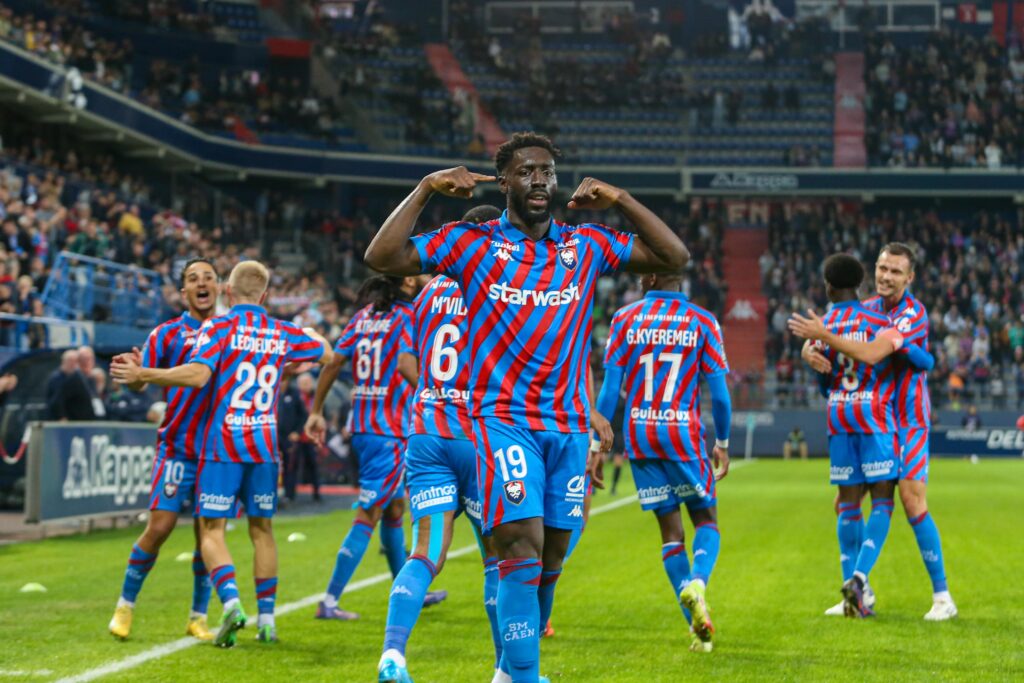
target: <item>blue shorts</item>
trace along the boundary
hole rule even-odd
[[[406,455],[406,482],[409,490],[412,518],[414,522],[430,514],[455,511],[457,516],[462,510],[479,525],[481,516],[481,508],[476,469],[476,454],[473,442],[466,439],[448,439],[437,436],[416,434],[409,437]]]
[[[929,427],[924,427],[899,428],[900,464],[900,470],[899,479],[904,480],[920,481],[927,484],[930,455],[929,444]]]
[[[590,442],[589,433],[565,433],[550,431],[536,431],[507,424],[497,419],[475,419],[474,424],[478,473],[483,514],[482,527],[486,533],[501,524],[524,519],[542,517],[545,525],[556,529],[571,530],[583,528],[583,506],[586,488],[586,465]]]
[[[402,439],[371,434],[354,434],[352,438],[352,447],[358,459],[360,492],[357,505],[366,510],[376,507],[385,507],[397,496],[402,496],[402,480],[405,456],[405,443]]]
[[[149,510],[162,510],[179,514],[186,510],[188,502],[195,499],[195,494],[198,460],[166,459],[154,460]]]
[[[676,510],[684,503],[689,510],[698,510],[715,506],[717,501],[715,479],[712,464],[705,458],[685,462],[657,459],[630,459],[630,464],[642,509],[646,511],[654,510],[657,515]]]
[[[900,468],[897,443],[897,435],[893,433],[867,434],[853,433],[842,433],[829,436],[829,448],[831,469],[830,482],[835,485],[849,486],[898,479]]]
[[[239,504],[244,506],[247,517],[271,517],[276,513],[277,500],[278,464],[274,462],[256,463],[245,463],[223,462],[204,460],[199,465],[196,502],[196,515],[205,518],[236,518]]]

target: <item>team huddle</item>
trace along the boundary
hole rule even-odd
[[[455,518],[464,511],[480,542],[484,579],[484,604],[494,645],[493,682],[540,682],[540,639],[548,627],[558,580],[584,529],[590,486],[603,486],[601,462],[613,439],[608,421],[625,395],[624,440],[643,510],[653,510],[661,532],[663,565],[689,630],[691,651],[712,651],[714,630],[705,595],[719,552],[716,485],[727,474],[731,405],[725,378],[729,370],[721,329],[712,314],[687,300],[681,291],[688,252],[673,230],[625,191],[588,177],[571,196],[569,211],[617,209],[634,233],[591,223],[568,225],[551,218],[557,149],[543,136],[522,132],[498,148],[495,177],[456,168],[430,174],[391,214],[367,249],[365,262],[379,272],[359,290],[365,306],[354,315],[333,348],[315,332],[269,317],[261,306],[270,275],[258,262],[243,262],[232,271],[226,289],[230,312],[213,317],[218,277],[207,261],[190,261],[181,278],[188,311],[152,332],[143,350],[115,358],[111,373],[136,390],[149,383],[166,387],[168,410],[159,433],[148,525],[131,550],[123,588],[109,631],[127,639],[136,597],[187,500],[195,500],[194,592],[188,634],[230,647],[247,623],[224,534],[226,520],[245,510],[254,547],[257,641],[276,643],[277,554],[270,521],[277,507],[278,456],[275,412],[281,379],[296,364],[323,365],[305,433],[322,442],[326,433],[324,402],[346,362],[352,367],[352,407],[348,429],[359,464],[359,495],[354,522],[341,544],[317,619],[346,621],[358,617],[338,604],[378,525],[393,580],[378,672],[379,682],[412,682],[405,650],[422,608],[446,597],[428,589],[446,561]],[[862,304],[856,300],[864,271],[853,257],[835,256],[826,263],[826,282],[835,305],[825,319],[793,317],[793,331],[809,340],[804,359],[819,372],[828,395],[832,482],[839,485],[839,536],[844,580],[839,614],[867,616],[874,601],[867,578],[887,534],[896,480],[934,583],[936,600],[929,619],[956,615],[945,582],[937,531],[923,503],[927,466],[927,391],[919,368],[928,368],[926,314],[903,288],[893,303],[887,294]],[[605,353],[605,377],[596,398],[589,364],[594,293],[598,277],[623,270],[640,274],[645,296],[614,314]],[[417,220],[433,193],[469,199],[478,184],[497,181],[508,208],[481,206],[434,231],[412,235]],[[710,392],[715,442],[709,453],[700,404],[701,380]],[[207,602],[215,588],[225,612],[216,634],[206,625]],[[407,554],[402,524],[407,498],[413,523],[412,554]],[[688,555],[680,510],[684,504],[695,530]],[[866,528],[860,517],[861,498],[869,489],[874,502]],[[904,407],[924,400],[916,415]]]

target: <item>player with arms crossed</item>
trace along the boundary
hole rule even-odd
[[[157,434],[157,446],[149,508],[150,514],[145,529],[131,549],[121,594],[108,629],[115,637],[126,639],[130,634],[135,601],[149,572],[155,564],[159,550],[172,532],[187,501],[195,499],[196,477],[200,443],[209,408],[210,388],[166,387],[163,392],[167,408]],[[160,325],[150,333],[141,351],[114,357],[115,365],[130,357],[138,365],[149,368],[170,368],[187,362],[202,324],[214,315],[219,279],[212,263],[205,259],[191,259],[181,273],[181,293],[187,307],[186,312]],[[212,586],[200,550],[200,533],[198,516],[193,524],[196,541],[192,564],[194,578],[192,608],[185,634],[204,640],[212,640],[214,636],[208,629],[206,613]],[[143,391],[146,383],[139,382],[128,386],[135,391]]]
[[[898,422],[900,453],[900,475],[898,487],[902,503],[933,586],[933,605],[923,619],[931,621],[943,621],[957,616],[957,608],[949,592],[945,573],[940,535],[928,509],[926,498],[929,457],[929,435],[931,407],[926,374],[934,366],[934,359],[927,351],[929,324],[926,308],[907,290],[914,279],[916,260],[913,249],[905,244],[893,242],[883,247],[876,262],[875,275],[876,295],[864,301],[864,305],[874,311],[885,314],[904,337],[905,345],[895,356],[894,369],[896,380],[896,413]],[[869,359],[867,344],[848,341],[847,356],[863,362]],[[823,359],[811,347],[805,347],[804,358],[819,365]],[[827,613],[836,613],[835,607]]]
[[[603,210],[615,207],[637,230],[636,236],[595,224],[567,225],[551,219],[551,202],[558,188],[555,168],[556,148],[545,136],[520,132],[498,148],[495,159],[499,189],[507,197],[507,209],[498,221],[481,224],[451,223],[431,232],[411,237],[416,220],[434,192],[468,199],[477,183],[495,181],[495,177],[473,173],[462,167],[440,171],[425,177],[389,217],[367,249],[366,260],[371,267],[395,274],[440,272],[457,281],[465,299],[470,370],[469,414],[473,422],[484,531],[493,533],[499,559],[498,624],[504,650],[496,680],[535,683],[539,680],[539,636],[550,613],[556,584],[572,531],[581,527],[589,441],[587,380],[594,288],[598,276],[625,268],[639,272],[681,272],[690,255],[666,224],[625,191],[589,177],[582,181],[567,208]]]
[[[114,366],[111,371],[119,381],[130,383],[140,381],[165,386],[212,387],[210,417],[206,427],[198,477],[197,511],[201,519],[202,552],[225,612],[214,643],[224,647],[234,646],[237,632],[248,620],[240,602],[233,562],[225,540],[226,519],[234,516],[238,503],[244,505],[254,550],[254,578],[258,605],[257,640],[264,643],[277,643],[274,609],[277,585],[277,550],[271,522],[277,503],[278,461],[276,407],[285,364],[331,361],[333,354],[328,343],[316,333],[268,316],[263,306],[271,276],[266,267],[256,261],[243,261],[233,269],[225,291],[232,308],[225,314],[204,323],[189,362],[171,369],[146,369],[129,362]]]
[[[360,493],[355,519],[339,550],[324,599],[318,603],[317,619],[350,620],[358,618],[357,614],[339,608],[338,602],[349,580],[362,559],[374,530],[383,517],[381,539],[392,575],[396,576],[407,560],[403,526],[404,502],[402,485],[405,459],[405,443],[414,388],[418,379],[413,345],[412,298],[419,292],[425,277],[397,278],[375,275],[365,281],[359,292],[360,301],[371,301],[355,314],[336,343],[334,361],[325,368],[319,378],[313,406],[306,424],[306,433],[317,442],[323,442],[327,430],[322,406],[345,361],[352,362],[354,384],[351,417],[352,446],[358,458]],[[447,593],[441,592],[426,597],[430,604],[440,601]]]
[[[622,383],[626,379],[626,412],[623,422],[625,446],[643,509],[654,511],[661,532],[663,565],[693,633],[690,649],[695,652],[711,652],[713,627],[705,600],[705,589],[719,552],[720,536],[717,526],[716,481],[727,474],[731,403],[725,379],[729,369],[719,325],[711,313],[689,302],[681,292],[682,279],[675,275],[650,275],[640,278],[645,297],[618,310],[612,319],[605,357],[605,377],[598,399],[598,412],[614,416]],[[712,464],[706,452],[704,427],[701,420],[699,379],[703,378],[710,387],[716,438]],[[680,508],[685,503],[695,528],[693,544],[693,572],[686,552]]]
[[[842,588],[845,616],[864,617],[874,615],[871,607],[865,603],[864,594],[869,574],[880,554],[889,531],[893,506],[892,498],[899,473],[898,439],[894,405],[896,388],[892,355],[905,345],[903,335],[891,325],[888,317],[867,308],[859,299],[857,292],[864,278],[864,268],[854,256],[836,253],[824,262],[826,293],[833,306],[822,320],[809,310],[810,318],[794,315],[789,326],[798,337],[809,338],[809,327],[822,327],[826,345],[819,350],[830,363],[831,372],[821,375],[822,385],[827,391],[831,483],[839,487],[838,505],[840,513],[837,529],[844,582]],[[865,484],[872,496],[872,511],[860,542],[858,524],[848,523],[846,517],[859,517],[862,491]],[[847,354],[851,341],[870,342],[865,362],[856,361]]]

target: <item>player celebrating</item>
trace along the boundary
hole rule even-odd
[[[500,659],[501,647],[496,618],[497,561],[490,538],[479,534],[480,502],[472,428],[465,405],[470,385],[466,327],[466,307],[456,281],[439,274],[426,285],[414,302],[414,351],[419,360],[419,381],[415,394],[406,465],[406,475],[417,541],[415,551],[396,577],[390,597],[383,652],[378,668],[380,683],[410,683],[405,660],[406,643],[417,620],[430,583],[442,569],[451,542],[455,516],[465,511],[476,531],[484,557],[485,577],[484,603],[489,618],[496,651],[495,669]],[[498,219],[502,212],[494,206],[472,208],[463,218],[463,222],[484,223]]]
[[[371,302],[355,314],[337,342],[335,359],[320,375],[312,409],[306,424],[306,434],[322,443],[327,430],[322,406],[346,359],[352,362],[354,381],[352,414],[352,446],[358,458],[360,493],[355,519],[337,554],[334,569],[324,598],[318,605],[316,619],[355,620],[359,615],[339,608],[338,600],[362,558],[375,528],[382,518],[381,538],[392,574],[397,575],[406,561],[403,525],[404,502],[402,484],[405,455],[405,440],[413,391],[418,378],[412,338],[413,312],[410,299],[418,293],[422,285],[419,277],[395,278],[374,275],[365,282],[360,291],[360,298]],[[427,597],[430,604],[443,599],[446,594],[442,592]]]
[[[887,316],[868,309],[856,294],[864,278],[864,269],[856,258],[846,254],[834,254],[823,263],[826,292],[833,305],[822,321],[810,310],[810,319],[794,314],[789,327],[798,337],[817,339],[828,345],[823,351],[833,370],[823,377],[828,389],[828,418],[831,483],[838,486],[840,518],[837,528],[841,555],[851,558],[843,563],[845,614],[851,617],[872,616],[874,611],[864,601],[865,584],[888,536],[893,506],[892,497],[899,472],[897,435],[894,405],[895,385],[891,355],[905,344],[902,334],[891,326]],[[865,539],[858,545],[856,525],[844,523],[844,515],[853,509],[859,513],[862,488],[865,483],[872,496],[872,511],[864,531]],[[849,340],[871,342],[867,362],[859,362],[847,355]]]
[[[440,171],[425,177],[389,217],[367,249],[366,262],[374,268],[395,274],[441,271],[456,281],[465,298],[471,385],[468,406],[473,423],[484,530],[493,532],[499,559],[498,622],[504,648],[497,680],[536,683],[539,679],[539,636],[551,605],[571,532],[581,526],[589,440],[586,368],[591,341],[592,303],[597,276],[625,268],[641,272],[679,272],[687,264],[688,251],[667,225],[624,190],[587,177],[572,196],[568,209],[618,209],[637,230],[636,236],[594,224],[566,225],[551,218],[551,201],[557,189],[555,146],[545,136],[519,132],[498,149],[495,159],[499,189],[507,198],[507,209],[498,221],[481,224],[456,223],[410,238],[416,220],[434,192],[467,199],[478,182],[494,182],[495,177],[473,173],[462,167]]]
[[[863,304],[874,311],[888,315],[891,324],[903,334],[906,343],[896,356],[894,370],[897,390],[895,395],[900,447],[900,475],[898,487],[905,512],[914,532],[918,547],[933,586],[933,605],[924,618],[930,621],[943,621],[957,616],[957,608],[949,592],[945,574],[941,541],[937,527],[928,511],[926,496],[929,456],[929,434],[931,407],[927,384],[927,373],[934,364],[934,358],[926,352],[929,326],[926,308],[907,290],[914,279],[916,259],[912,248],[902,243],[890,243],[882,248],[876,263],[875,287],[878,294],[866,300]],[[868,352],[866,344],[850,341],[846,354],[856,360],[865,361]]]
[[[692,618],[692,652],[711,652],[713,629],[705,598],[705,589],[719,552],[715,482],[727,474],[731,403],[725,379],[728,366],[719,324],[711,313],[689,302],[680,290],[682,282],[678,275],[651,275],[640,278],[645,297],[616,311],[611,324],[605,358],[605,377],[598,399],[598,411],[608,416],[615,413],[624,376],[627,381],[626,416],[623,421],[624,442],[643,510],[653,510],[661,530],[663,563],[674,592],[684,608],[688,621]],[[716,439],[711,463],[706,454],[704,425],[701,421],[699,379],[707,380],[711,393]],[[685,504],[695,528],[693,575],[686,551],[679,505]]]
[[[258,642],[277,643],[274,609],[277,584],[277,551],[270,522],[277,505],[278,462],[276,408],[283,368],[288,363],[331,362],[333,354],[328,343],[316,333],[270,317],[262,306],[271,276],[266,267],[256,261],[243,261],[232,270],[226,290],[232,308],[224,315],[205,322],[188,363],[169,369],[147,369],[130,362],[114,365],[111,374],[124,383],[145,382],[165,386],[212,387],[210,417],[206,427],[199,471],[197,510],[201,519],[202,553],[225,611],[215,642],[218,646],[234,646],[237,632],[248,621],[239,598],[233,562],[224,537],[227,518],[234,515],[237,503],[244,505],[254,548],[254,572],[258,609]]]
[[[130,635],[135,601],[148,574],[155,564],[159,550],[175,528],[179,515],[188,501],[194,498],[199,450],[198,443],[205,425],[210,395],[209,388],[168,387],[163,391],[167,408],[158,431],[149,508],[151,512],[145,529],[131,549],[120,598],[108,628],[112,635],[124,640]],[[205,259],[193,259],[187,263],[181,274],[181,293],[187,307],[186,312],[154,329],[148,337],[141,353],[132,355],[136,363],[148,368],[169,368],[186,363],[202,324],[214,315],[219,279],[212,263]],[[206,613],[211,591],[211,584],[200,550],[199,522],[197,517],[193,524],[196,543],[192,563],[194,581],[191,613],[185,633],[203,640],[213,640],[213,634],[208,630]],[[144,390],[145,383],[135,383],[128,387],[135,391]],[[125,358],[119,355],[113,361],[118,364]]]

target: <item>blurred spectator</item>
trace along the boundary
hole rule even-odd
[[[167,406],[166,402],[162,401],[158,401],[151,404],[146,413],[146,421],[158,425],[162,423],[166,412]]]
[[[68,350],[62,353],[60,367],[51,375],[47,385],[47,418],[52,420],[69,421],[82,421],[95,419],[92,382],[82,371],[78,350]]]
[[[785,460],[790,460],[794,452],[799,454],[799,457],[803,460],[808,459],[808,449],[805,435],[799,425],[795,425],[790,432],[784,445],[783,456]]]
[[[969,431],[979,431],[982,425],[982,422],[976,406],[974,405],[968,406],[966,415],[962,418],[961,423],[962,427]]]
[[[289,502],[294,501],[296,494],[296,487],[300,480],[300,470],[304,472],[312,486],[314,502],[319,502],[321,498],[319,490],[319,474],[317,461],[318,449],[316,444],[305,435],[304,426],[313,402],[315,391],[315,381],[310,373],[302,373],[296,377],[294,381],[288,381],[282,394],[278,409],[280,441],[283,452],[285,497]]]

